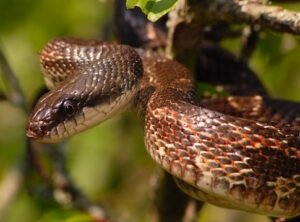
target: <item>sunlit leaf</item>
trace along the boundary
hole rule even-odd
[[[161,17],[170,11],[176,6],[177,0],[127,0],[126,3],[127,8],[130,9],[136,7],[140,7],[142,11],[146,14],[148,19],[154,22],[158,20]]]

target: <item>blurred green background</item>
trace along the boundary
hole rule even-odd
[[[128,112],[112,119],[99,126],[71,138],[66,147],[69,171],[76,184],[93,200],[98,200],[104,203],[112,216],[120,221],[151,221],[151,199],[153,195],[153,179],[159,170],[144,149],[142,127],[138,120],[133,113]],[[0,0],[0,40],[10,64],[18,76],[28,104],[32,102],[38,90],[42,88],[43,84],[42,74],[39,68],[39,52],[45,43],[56,37],[63,36],[73,36],[87,38],[102,38],[112,33],[113,1],[83,0]],[[266,31],[261,34],[258,46],[251,61],[251,65],[260,75],[267,88],[274,97],[300,101],[300,50],[299,39],[287,34],[281,35]],[[35,184],[31,190],[25,185],[6,213],[0,216],[0,221],[14,222],[51,221],[89,221],[88,216],[81,212],[63,208],[54,202],[49,202],[42,196],[38,196],[34,189],[39,189],[39,184]],[[22,112],[3,100],[0,104],[0,185],[8,170],[12,167],[24,156],[26,117]],[[238,221],[237,218],[245,217],[243,221],[253,221],[253,217],[247,214],[228,211],[210,206],[206,206],[199,219],[206,222],[221,221]],[[223,42],[224,46],[237,53],[240,46],[238,39],[231,39]],[[296,10],[300,10],[300,5],[292,4],[284,6]],[[0,77],[0,92],[6,91],[3,81]],[[266,221],[264,217],[257,216],[255,220],[260,221]]]

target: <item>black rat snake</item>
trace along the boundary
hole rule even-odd
[[[199,101],[196,92],[195,82],[190,71],[179,63],[157,54],[134,49],[129,46],[77,39],[58,39],[47,44],[41,54],[41,65],[44,72],[47,86],[52,89],[37,102],[29,121],[27,136],[42,142],[56,142],[99,123],[126,109],[132,103],[145,122],[145,145],[153,159],[167,171],[177,178],[178,185],[186,192],[195,198],[228,208],[234,208],[277,217],[293,217],[300,214],[300,136],[299,119],[300,107],[297,103],[254,97],[243,98],[233,97]]]

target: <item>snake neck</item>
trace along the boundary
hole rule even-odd
[[[140,84],[140,88],[134,101],[134,106],[141,117],[145,117],[148,108],[152,110],[161,107],[169,107],[176,106],[177,101],[184,101],[195,105],[199,103],[199,99],[196,93],[196,85],[192,74],[186,67],[175,61],[153,52],[138,49],[137,51],[142,59],[144,68],[143,77]]]

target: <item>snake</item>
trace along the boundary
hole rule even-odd
[[[187,194],[199,200],[222,207],[236,209],[276,217],[290,218],[300,215],[300,107],[299,103],[256,96],[241,97],[235,96],[201,100],[197,94],[196,82],[191,71],[183,65],[158,53],[119,44],[99,41],[68,38],[60,38],[47,43],[40,55],[40,61],[46,84],[50,90],[38,100],[29,118],[26,137],[44,143],[55,143],[98,124],[132,107],[143,120],[145,147],[152,158],[165,170],[173,175],[179,187]]]

